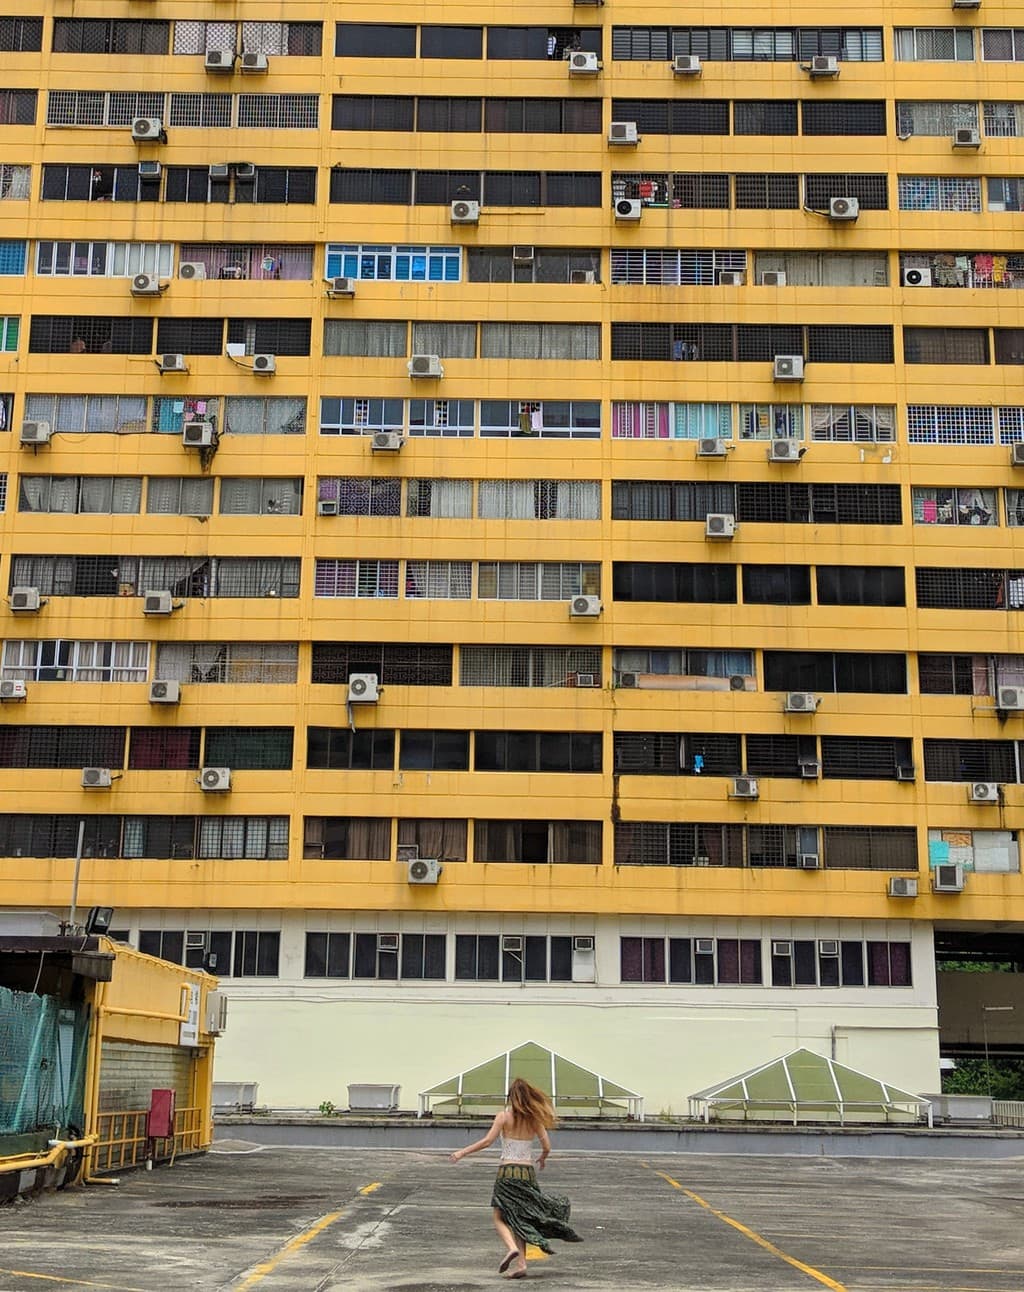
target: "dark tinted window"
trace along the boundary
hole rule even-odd
[[[805,605],[810,603],[810,568],[804,565],[744,565],[742,582],[744,602],[748,604]]]
[[[412,172],[408,170],[393,170],[332,168],[330,178],[330,202],[335,203],[397,204],[408,205],[412,199]]]
[[[416,52],[416,29],[413,25],[337,23],[335,54],[356,57],[384,57],[389,58],[414,57]]]
[[[483,50],[483,32],[481,27],[441,26],[423,25],[420,30],[420,57],[425,58],[452,59],[481,59]]]
[[[903,568],[899,567],[819,566],[817,570],[817,598],[820,605],[852,605],[903,606],[905,601]]]
[[[415,100],[413,96],[363,95],[334,95],[332,109],[332,130],[412,131],[414,127],[414,114]]]
[[[616,562],[613,569],[613,597],[617,600],[626,601],[735,603],[736,599],[736,567],[732,565],[680,564],[645,562]]]

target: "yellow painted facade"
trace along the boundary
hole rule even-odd
[[[296,683],[183,685],[180,706],[151,706],[145,681],[28,681],[28,702],[2,705],[2,725],[294,728],[291,770],[234,770],[230,794],[203,794],[195,770],[126,770],[108,791],[83,790],[77,766],[0,769],[3,814],[288,817],[287,860],[86,856],[80,901],[114,904],[126,929],[293,929],[351,928],[507,929],[548,914],[609,936],[600,989],[628,1002],[630,986],[617,982],[616,922],[666,917],[669,936],[716,923],[801,921],[840,938],[845,927],[915,929],[915,1017],[928,1037],[891,1079],[937,1080],[929,933],[936,924],[1014,925],[1021,920],[1021,873],[971,873],[962,894],[931,893],[928,829],[1020,831],[1024,784],[1005,783],[998,806],[969,804],[964,783],[925,780],[924,739],[1024,740],[1024,721],[982,695],[921,694],[917,654],[1012,656],[1021,652],[1018,611],[916,608],[913,567],[1017,569],[1024,555],[1001,492],[1023,486],[997,428],[989,444],[910,444],[907,407],[1021,405],[1020,363],[903,363],[902,328],[1024,328],[1024,292],[902,287],[900,254],[1009,252],[1020,218],[1006,211],[899,210],[900,176],[1015,177],[1024,139],[984,133],[980,150],[953,151],[948,135],[896,136],[897,101],[1024,102],[1024,62],[983,60],[980,30],[1014,27],[1014,6],[867,5],[855,22],[883,33],[882,61],[840,60],[838,78],[812,80],[797,59],[705,60],[700,78],[673,77],[669,62],[613,59],[612,28],[820,26],[821,7],[721,4],[694,14],[665,4],[424,5],[226,3],[201,10],[183,0],[87,0],[75,18],[167,20],[228,22],[323,23],[322,56],[270,56],[267,76],[207,74],[201,56],[52,53],[53,0],[11,0],[2,13],[43,17],[41,51],[3,53],[0,89],[38,89],[35,125],[0,125],[0,164],[31,167],[29,199],[0,201],[0,238],[28,241],[25,274],[0,277],[0,315],[21,318],[18,348],[0,354],[0,393],[13,397],[0,455],[9,497],[0,521],[0,579],[8,588],[13,554],[294,558],[302,562],[298,597],[189,598],[170,618],[143,617],[138,596],[51,595],[38,615],[5,615],[3,639],[150,641],[149,680],[163,642],[297,642]],[[302,478],[299,515],[41,514],[18,509],[19,476],[203,477],[204,467],[175,434],[59,434],[38,450],[18,446],[29,394],[307,398],[304,435],[222,435],[208,474],[223,478]],[[306,727],[346,728],[345,685],[311,682],[313,643],[352,641],[454,646],[452,687],[387,683],[379,704],[354,706],[356,725],[401,730],[601,732],[600,773],[306,769]],[[915,828],[919,897],[890,898],[887,870],[615,865],[615,821]],[[731,798],[727,776],[615,775],[613,732],[909,737],[916,780],[760,777],[756,802]],[[613,480],[898,486],[902,524],[741,522],[732,543],[707,542],[701,522],[612,520]],[[726,459],[697,459],[694,440],[612,438],[614,401],[894,406],[894,442],[816,442],[806,429],[799,464],[769,464],[766,442],[732,435]],[[618,601],[612,594],[613,561],[905,568],[906,606],[751,605]],[[570,619],[566,601],[315,597],[314,561],[332,557],[371,560],[600,562],[601,617]],[[39,317],[311,319],[311,354],[278,357],[275,376],[263,380],[224,354],[189,355],[187,375],[160,374],[150,354],[32,353],[29,319]],[[894,363],[809,363],[802,384],[773,381],[770,360],[684,363],[612,359],[612,325],[627,323],[892,326]],[[370,454],[366,436],[317,434],[320,398],[601,401],[600,438],[409,436],[399,454]],[[411,381],[405,358],[323,356],[324,325],[334,320],[588,323],[600,328],[600,359],[444,359],[443,381]],[[599,520],[318,516],[319,478],[601,481]],[[636,225],[614,220],[611,175],[618,172],[745,174],[868,173],[887,177],[888,205],[844,224],[803,209],[646,209]],[[600,207],[486,206],[477,225],[451,225],[448,206],[330,202],[331,168],[600,172]],[[645,135],[636,150],[608,146],[613,99],[885,101],[885,135]],[[315,204],[42,201],[44,166],[201,167],[243,159],[260,167],[316,167]],[[165,144],[133,143],[128,127],[46,125],[56,91],[319,95],[319,129],[173,127]],[[602,99],[602,132],[564,135],[331,130],[332,95]],[[566,61],[335,56],[335,23],[600,28],[602,69],[596,78],[569,77]],[[304,858],[304,817],[460,818],[469,821],[467,861],[447,863],[438,886],[409,885],[392,827],[390,861]],[[782,693],[764,688],[762,650],[907,654],[907,694],[826,693],[813,717],[782,713]],[[460,686],[460,646],[518,645],[601,648],[600,687]],[[125,276],[44,276],[35,271],[38,242],[63,239],[174,244],[174,270],[159,298],[132,298]],[[464,248],[459,282],[358,281],[354,299],[328,299],[324,289],[326,243]],[[755,651],[753,690],[671,690],[615,685],[614,649]],[[601,864],[528,864],[474,860],[474,820],[602,822]],[[613,280],[612,249],[746,251],[745,285],[630,286]],[[600,249],[599,283],[469,282],[467,250],[517,245]],[[180,246],[311,245],[308,280],[182,280]],[[888,285],[762,287],[754,275],[757,254],[882,254]],[[265,1012],[245,1003],[246,1031],[225,1037],[226,1078],[258,1078],[259,1050],[288,996],[305,991],[300,951],[287,974],[224,985],[243,1002],[257,987]],[[66,906],[73,857],[0,857],[0,905]],[[998,527],[913,524],[912,487],[1000,490]],[[973,60],[895,60],[894,28],[973,29]],[[466,1028],[502,997],[500,985],[463,985],[454,1027]],[[284,1103],[324,1096],[292,1073],[270,1088]],[[367,1046],[393,1047],[366,1019],[359,1033]],[[646,1072],[608,1072],[643,1091]],[[445,1058],[408,1081],[444,1076]],[[504,1038],[487,1020],[483,1050]],[[743,1067],[774,1054],[768,1038]],[[361,1058],[356,1080],[381,1069]],[[331,982],[336,1005],[350,988]]]

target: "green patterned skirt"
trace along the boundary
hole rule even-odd
[[[529,1165],[508,1164],[499,1166],[490,1204],[500,1212],[504,1221],[517,1237],[549,1254],[554,1254],[549,1240],[554,1238],[569,1242],[584,1241],[569,1225],[570,1203],[568,1197],[544,1193],[538,1186],[534,1167]]]

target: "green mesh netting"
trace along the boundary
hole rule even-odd
[[[71,1005],[54,997],[10,990],[0,985],[0,1134],[20,1134],[43,1129],[65,1132],[70,1128],[82,1131],[84,1123],[84,1095],[89,1009],[83,1004]]]

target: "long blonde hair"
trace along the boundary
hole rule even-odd
[[[516,1078],[510,1086],[507,1097],[508,1104],[515,1120],[525,1123],[531,1126],[549,1129],[556,1125],[557,1119],[551,1101],[547,1095],[521,1078]]]

